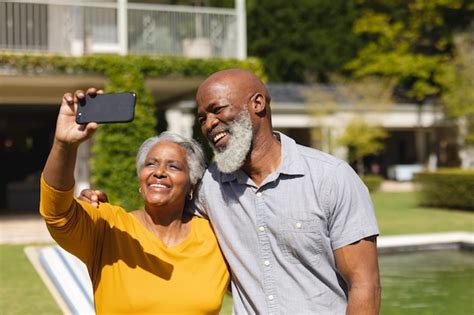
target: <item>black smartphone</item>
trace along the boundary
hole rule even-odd
[[[136,95],[130,91],[125,93],[120,93],[98,94],[94,96],[86,95],[79,104],[76,115],[76,122],[79,124],[86,124],[90,122],[103,123],[131,122],[134,118],[134,112],[136,100]]]

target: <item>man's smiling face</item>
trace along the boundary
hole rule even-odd
[[[215,151],[222,151],[228,143],[229,139],[229,133],[230,125],[235,119],[241,109],[236,107],[232,95],[230,88],[227,84],[214,83],[212,84],[203,86],[199,90],[196,98],[198,105],[198,120],[203,134],[208,140]]]
[[[211,82],[203,84],[198,91],[196,99],[198,106],[198,120],[203,134],[208,140],[215,153],[215,157],[218,168],[223,172],[227,173],[234,172],[242,166],[250,149],[252,140],[252,124],[246,103],[238,98],[233,91],[241,92],[237,89],[232,89],[232,83]]]

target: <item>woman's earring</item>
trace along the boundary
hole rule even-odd
[[[193,198],[193,192],[191,191],[188,196],[188,200],[192,200]]]
[[[142,191],[140,186],[138,189],[139,193],[143,192]]]

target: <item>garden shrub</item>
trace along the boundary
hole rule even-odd
[[[139,147],[144,140],[156,134],[157,124],[156,111],[150,91],[146,88],[145,79],[140,71],[132,65],[123,62],[119,62],[109,69],[106,73],[109,80],[105,87],[106,93],[131,91],[135,92],[137,97],[134,120],[130,123],[102,124],[93,138],[91,169],[93,187],[102,188],[108,193],[109,198],[113,203],[122,205],[126,209],[136,209],[142,206],[142,199],[138,191],[138,182],[135,165],[135,157]]]
[[[414,178],[418,191],[418,199],[419,205],[424,206],[461,209],[474,211],[474,169],[470,169],[466,170],[462,169],[453,168],[451,169],[440,169],[434,172],[426,172],[416,173]]]
[[[379,190],[383,180],[383,177],[378,175],[368,175],[360,177],[362,180],[367,187],[370,193],[371,192],[375,192]]]

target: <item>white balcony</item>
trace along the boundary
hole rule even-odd
[[[62,0],[20,0],[14,1],[0,0],[0,51],[6,51],[26,53],[47,53],[78,56],[99,53],[167,55],[203,58],[216,57],[246,59],[245,12],[243,0],[236,1],[237,7],[229,9],[206,7],[129,3],[125,0],[80,1]]]

